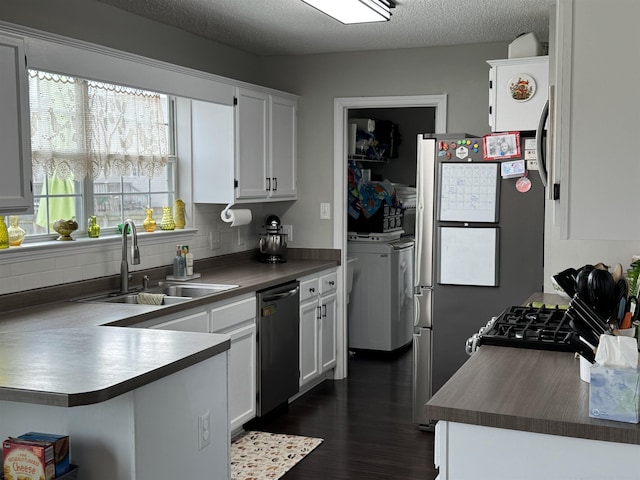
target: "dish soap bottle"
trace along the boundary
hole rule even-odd
[[[192,276],[193,274],[193,255],[189,250],[189,246],[183,246],[183,250],[185,262],[185,275],[188,276]]]
[[[185,277],[185,261],[182,255],[181,248],[178,244],[176,255],[173,262],[173,276],[178,277]]]

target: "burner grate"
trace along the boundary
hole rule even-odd
[[[564,343],[564,339],[572,329],[569,324],[569,320],[565,315],[565,310],[554,308],[542,307],[538,308],[517,306],[512,306],[493,321],[492,325],[480,334],[477,345],[494,345],[547,350],[572,351],[571,347]]]

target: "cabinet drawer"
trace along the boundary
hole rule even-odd
[[[319,280],[316,276],[316,278],[304,279],[300,281],[300,296],[299,301],[303,302],[318,295],[320,291],[319,286]]]
[[[195,332],[209,333],[208,313],[205,311],[185,316],[172,320],[151,326],[150,328],[155,329],[180,331]]]
[[[337,272],[335,271],[328,274],[324,275],[320,277],[320,294],[323,295],[336,291],[337,287]]]
[[[256,301],[255,297],[251,297],[211,309],[211,331],[215,333],[233,326],[249,321],[255,320],[256,314]]]

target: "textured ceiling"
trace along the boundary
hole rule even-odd
[[[343,25],[299,0],[98,0],[104,3],[196,34],[242,50],[260,55],[291,55],[465,44],[500,41],[510,42],[521,33],[535,32],[541,41],[547,41],[550,6],[555,4],[555,0],[398,0],[390,22],[370,24]]]

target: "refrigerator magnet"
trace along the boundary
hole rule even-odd
[[[508,160],[501,163],[501,175],[503,179],[522,177],[525,173],[525,160]]]
[[[529,191],[531,189],[532,183],[531,185],[531,180],[525,175],[519,178],[516,182],[516,187],[517,191],[521,193],[525,193]]]
[[[483,158],[486,160],[500,160],[512,158],[521,158],[520,136],[520,132],[516,131],[511,132],[503,132],[490,134],[483,136]]]

